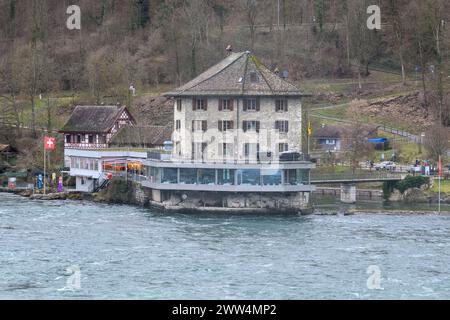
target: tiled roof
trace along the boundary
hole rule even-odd
[[[302,95],[296,86],[281,78],[266,67],[253,55],[247,51],[240,53],[233,53],[219,63],[184,85],[165,94],[170,97],[204,95],[236,95],[259,96],[300,96]]]
[[[59,131],[65,133],[106,133],[113,127],[117,119],[119,118],[123,111],[128,110],[123,106],[77,106],[73,112],[65,126]]]
[[[168,125],[166,126],[147,126],[143,127],[139,126],[130,126],[124,127],[112,138],[111,145],[123,147],[130,146],[139,146],[143,147],[150,146],[163,146],[165,141],[172,141],[173,125]]]
[[[313,136],[316,138],[321,139],[330,139],[328,138],[336,139],[341,138],[342,135],[345,129],[342,127],[341,127],[329,125],[323,127],[316,129],[318,130],[313,130]]]

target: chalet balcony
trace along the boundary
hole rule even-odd
[[[110,146],[108,144],[84,143],[65,143],[65,149],[72,149],[89,150],[106,149]]]

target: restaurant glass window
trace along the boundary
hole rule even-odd
[[[178,169],[174,168],[163,168],[162,171],[162,176],[161,183],[170,184],[174,184],[178,183]]]
[[[261,174],[260,170],[256,169],[249,169],[247,170],[238,170],[238,181],[240,185],[260,185],[261,183]]]
[[[225,169],[219,169],[218,172],[218,184],[221,185],[234,185],[235,183],[235,170]]]
[[[180,183],[183,184],[190,184],[192,185],[197,184],[197,169],[180,169]]]
[[[216,174],[214,169],[199,169],[198,171],[198,175],[199,183],[205,185],[214,185],[216,180]]]
[[[276,169],[272,170],[262,170],[261,173],[263,185],[281,185],[282,183],[282,170],[279,170]]]
[[[306,169],[297,169],[297,180],[298,184],[309,184],[310,182],[310,170]]]
[[[154,183],[160,183],[161,181],[160,177],[162,169],[155,167],[151,167],[150,166],[148,176],[149,174],[149,180]]]
[[[301,184],[301,178],[300,181],[297,177],[297,170],[295,169],[289,169],[284,171],[284,176],[285,184],[292,185],[297,185]]]

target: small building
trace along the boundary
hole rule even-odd
[[[349,125],[345,124],[340,126],[336,125],[324,125],[313,132],[313,142],[317,151],[338,152],[345,151],[352,142],[354,132]],[[378,133],[378,128],[370,125],[362,125],[357,134],[367,140],[368,143],[374,144],[378,143]]]
[[[341,145],[343,134],[343,128],[338,126],[328,125],[324,125],[318,129],[313,131],[313,140],[315,143],[316,150],[337,152],[341,151]]]
[[[77,106],[74,110],[68,121],[60,131],[64,135],[65,147],[65,166],[70,168],[70,175],[76,178],[76,191],[90,192],[95,191],[103,182],[106,178],[104,169],[107,163],[125,163],[130,159],[146,157],[146,153],[136,153],[128,151],[113,151],[109,149],[111,143],[114,137],[124,128],[134,126],[136,122],[131,114],[125,106]]]
[[[65,149],[103,149],[108,148],[111,141],[121,128],[128,126],[134,126],[136,122],[133,117],[125,106],[77,106],[73,112],[65,126],[59,131],[64,134]]]

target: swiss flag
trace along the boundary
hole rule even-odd
[[[55,150],[56,148],[56,139],[54,138],[49,137],[45,137],[44,142],[45,150]]]

